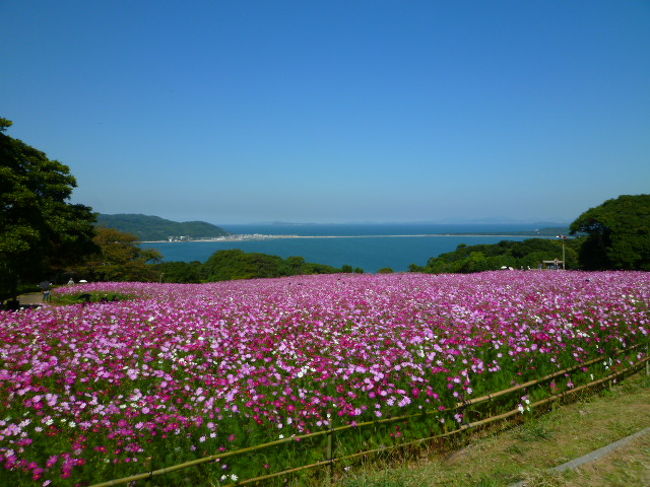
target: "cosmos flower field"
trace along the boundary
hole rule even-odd
[[[17,312],[0,312],[0,485],[86,485],[217,453],[331,427],[427,410],[439,411],[438,424],[462,421],[452,409],[458,401],[491,392],[599,357],[604,359],[601,369],[589,369],[590,376],[617,365],[616,351],[648,342],[650,289],[650,273],[620,272],[501,271],[466,275],[389,274],[385,275],[324,275],[187,285],[144,283],[96,283],[58,289],[58,293],[101,291],[136,295],[132,301],[51,307]],[[208,472],[215,484],[237,480],[251,471],[274,470],[276,460],[271,451],[258,465],[220,463]],[[567,377],[568,388],[580,378]]]

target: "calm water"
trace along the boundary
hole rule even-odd
[[[504,233],[535,229],[531,224],[439,224],[413,223],[389,223],[387,224],[267,224],[225,225],[221,227],[233,234],[246,234],[255,233],[277,235],[319,235],[323,236],[332,235],[348,236],[359,235],[410,235],[433,234],[468,233]]]
[[[189,242],[141,244],[145,248],[155,248],[161,252],[165,261],[206,261],[215,251],[237,248],[247,252],[259,252],[283,257],[302,256],[307,261],[340,267],[345,264],[362,268],[367,272],[374,272],[383,267],[390,267],[397,271],[406,271],[410,264],[424,265],[429,258],[447,252],[455,250],[458,245],[492,244],[504,240],[523,240],[531,237],[475,236],[443,235],[448,233],[511,232],[534,229],[529,225],[427,225],[423,224],[313,225],[230,225],[223,228],[232,233],[247,234],[254,233],[284,235],[343,236],[339,238],[282,239],[235,242]],[[388,235],[419,235],[407,237],[392,237]],[[430,234],[443,234],[434,236],[418,236]],[[366,237],[354,239],[353,235]]]

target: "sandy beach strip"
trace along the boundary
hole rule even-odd
[[[475,238],[484,237],[515,238],[556,238],[551,236],[538,235],[506,234],[474,234],[470,233],[466,234],[447,233],[445,234],[409,234],[399,235],[395,234],[383,235],[299,235],[251,234],[247,234],[235,235],[205,239],[177,240],[172,241],[166,240],[144,241],[139,242],[148,244],[157,243],[172,243],[195,242],[229,242],[252,241],[258,241],[278,239],[356,239],[379,238],[420,238],[443,237],[471,237]]]

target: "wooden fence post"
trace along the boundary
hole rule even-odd
[[[327,436],[326,450],[327,460],[329,463],[327,469],[327,486],[331,485],[333,477],[333,461],[332,463],[333,455],[333,436],[334,434],[331,428],[331,422],[330,425],[330,430]]]

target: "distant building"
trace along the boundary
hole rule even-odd
[[[168,242],[174,242],[191,241],[192,237],[189,235],[181,235],[179,236],[168,236]]]
[[[551,260],[544,260],[540,266],[541,269],[552,270],[559,270],[563,268],[564,262],[565,261],[560,260],[556,258],[557,259]]]

